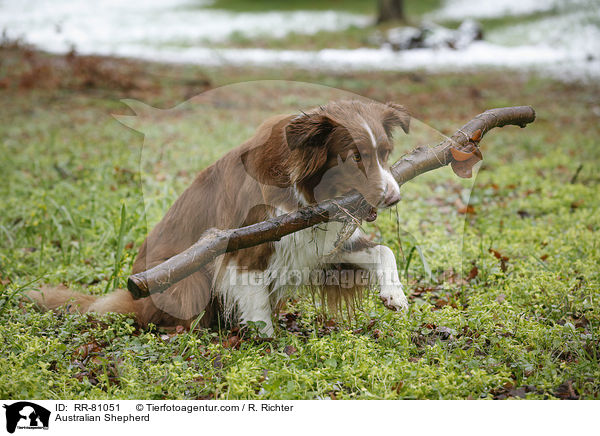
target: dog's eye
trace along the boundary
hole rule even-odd
[[[354,153],[352,157],[355,162],[359,162],[363,159],[362,158],[359,152],[355,153]]]

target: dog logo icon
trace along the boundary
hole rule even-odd
[[[9,433],[14,433],[17,428],[22,429],[48,429],[50,416],[51,412],[43,407],[31,402],[21,401],[23,402],[17,402],[10,405],[4,405],[6,416],[6,428]]]

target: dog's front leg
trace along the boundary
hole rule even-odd
[[[226,319],[237,322],[241,325],[248,325],[248,323],[257,323],[264,322],[264,326],[260,327],[260,332],[269,337],[273,336],[274,330],[271,318],[272,311],[271,307],[268,281],[258,271],[249,271],[245,268],[240,268],[233,262],[224,268],[215,284],[215,292],[221,299]]]
[[[345,251],[340,254],[341,258],[341,262],[354,264],[367,271],[376,282],[379,287],[379,295],[384,305],[391,310],[400,311],[405,311],[408,307],[408,302],[405,296],[403,288],[399,278],[395,256],[390,248],[382,245],[374,245],[354,251]]]
[[[273,325],[271,319],[271,308],[268,289],[264,286],[255,286],[249,285],[240,287],[236,290],[236,300],[239,313],[239,320],[241,325],[246,325],[250,322],[255,323],[260,322],[264,322],[265,326],[260,328],[260,332],[268,337],[272,337],[274,332]]]
[[[273,336],[274,330],[271,318],[272,313],[268,285],[263,278],[256,271],[238,271],[237,268],[231,268],[229,272],[228,286],[220,291],[226,295],[226,300],[234,304],[236,309],[238,322],[242,325],[248,325],[248,323],[258,323],[262,322],[266,325],[260,327],[260,332],[269,337]]]

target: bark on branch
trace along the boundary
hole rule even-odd
[[[348,219],[349,215],[356,217],[365,217],[371,209],[360,194],[353,194],[325,201],[315,205],[306,207],[294,212],[241,228],[223,230],[214,228],[207,230],[199,240],[185,251],[146,271],[129,276],[127,285],[134,298],[141,298],[164,291],[174,284],[193,273],[222,254],[272,241],[276,241],[289,234],[328,221]],[[477,144],[485,134],[493,128],[514,125],[524,127],[535,120],[535,112],[531,106],[521,106],[492,109],[477,116],[467,123],[452,136],[435,147],[423,146],[418,147],[403,157],[393,165],[391,171],[399,186],[421,174],[447,165],[455,160],[452,149],[478,153]]]

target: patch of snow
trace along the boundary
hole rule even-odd
[[[491,32],[487,35],[488,41],[510,47],[517,47],[525,41],[541,50],[546,50],[550,49],[563,54],[554,62],[547,62],[544,69],[555,77],[567,80],[576,80],[580,78],[586,78],[596,79],[600,78],[600,4],[596,4],[595,8],[565,12],[557,16],[552,16],[521,24],[510,26]]]
[[[306,69],[338,72],[349,71],[405,71],[422,70],[434,72],[441,71],[471,71],[481,68],[508,68],[520,70],[534,70],[558,74],[562,72],[561,65],[566,66],[572,74],[564,79],[575,80],[585,80],[600,78],[600,62],[583,60],[564,50],[534,45],[511,47],[497,45],[478,40],[464,50],[442,49],[417,49],[399,52],[386,48],[376,49],[366,48],[350,50],[342,49],[328,49],[317,51],[255,49],[213,49],[205,47],[194,47],[182,49],[156,48],[129,45],[120,47],[117,54],[121,56],[141,58],[147,60],[215,66],[225,66],[292,67]]]
[[[508,68],[518,70],[533,70],[565,80],[600,80],[600,0],[447,0],[435,16],[444,18],[495,17],[553,10],[552,15],[501,28],[484,35],[487,41],[477,41],[459,50],[442,47],[425,48],[396,52],[386,47],[349,50],[329,49],[318,51],[221,48],[212,48],[211,43],[225,40],[235,35],[282,37],[290,32],[313,33],[322,30],[338,30],[353,26],[367,26],[372,17],[334,12],[287,12],[235,13],[201,8],[201,0],[147,0],[143,3],[125,2],[114,0],[77,1],[65,0],[0,0],[0,29],[5,28],[9,37],[22,37],[27,42],[54,53],[65,53],[74,45],[79,53],[123,56],[150,60],[215,66],[230,65],[282,68],[286,66],[327,71],[387,70],[396,71],[426,70],[431,71],[462,71],[486,68]]]
[[[562,14],[558,16],[552,16],[521,24],[513,25],[490,32],[486,36],[489,41],[510,46],[517,46],[526,41],[531,44],[569,49],[572,53],[577,51],[600,54],[600,15],[597,14],[600,10],[596,10],[596,14],[580,10]]]
[[[484,19],[497,18],[508,16],[530,15],[536,13],[562,9],[574,6],[580,6],[592,2],[589,0],[445,0],[441,8],[429,14],[428,17],[432,19],[462,20],[466,18]]]
[[[25,41],[50,51],[67,51],[73,46],[106,52],[112,49],[116,52],[121,44],[137,44],[186,46],[219,42],[236,35],[242,35],[249,38],[263,36],[280,38],[290,33],[311,34],[321,31],[341,30],[353,26],[367,26],[373,18],[361,15],[331,11],[304,11],[282,12],[240,13],[202,8],[208,3],[195,0],[149,0],[142,2],[130,2],[115,0],[74,1],[68,0],[0,0],[0,30],[4,29],[11,38],[23,37]]]

